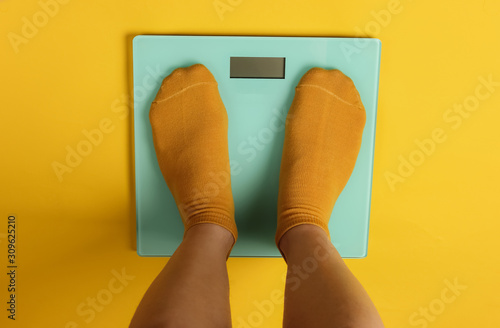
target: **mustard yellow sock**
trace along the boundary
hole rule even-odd
[[[213,223],[230,230],[236,242],[237,230],[234,218],[234,204],[231,188],[228,145],[228,120],[225,108],[218,91],[218,84],[209,70],[201,64],[196,64],[189,67],[176,69],[163,80],[161,87],[152,104],[149,115],[153,133],[153,139],[159,165],[164,178],[175,200],[184,224],[185,232],[193,226],[202,223]]]
[[[277,231],[275,240],[278,247],[282,236],[293,227],[303,224],[312,224],[323,228],[330,238],[328,224],[335,202],[348,181],[353,170],[359,151],[366,118],[366,113],[358,92],[351,79],[338,70],[328,70],[316,67],[309,70],[301,79],[295,89],[295,95],[287,117],[285,136],[280,172]]]

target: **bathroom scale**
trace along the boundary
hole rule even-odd
[[[231,171],[231,180],[235,209],[235,216],[239,237],[231,253],[231,257],[281,257],[275,243],[279,178],[286,115],[294,97],[295,88],[303,74],[313,67],[340,70],[352,79],[359,92],[366,111],[366,122],[361,147],[353,173],[337,201],[330,218],[329,227],[332,241],[343,258],[361,258],[367,255],[375,132],[381,45],[379,39],[359,38],[306,37],[196,36],[162,35],[140,35],[133,39],[134,118],[137,253],[142,256],[171,256],[182,240],[184,229],[177,207],[159,168],[153,143],[149,114],[150,107],[160,87],[162,80],[176,68],[201,63],[211,71],[218,83],[219,92],[228,114],[228,142]]]

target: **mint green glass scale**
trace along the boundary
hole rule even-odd
[[[174,200],[163,178],[157,162],[148,115],[150,107],[163,79],[176,68],[202,63],[212,72],[218,83],[219,92],[227,110],[229,122],[229,149],[232,185],[239,238],[232,251],[231,257],[280,257],[274,239],[276,229],[279,174],[283,143],[285,118],[294,96],[295,87],[304,73],[312,67],[341,70],[354,81],[367,112],[367,119],[361,148],[353,174],[337,201],[331,217],[329,227],[334,244],[342,256],[348,258],[361,258],[367,255],[373,159],[381,44],[377,39],[309,37],[243,37],[221,36],[136,36],[133,42],[135,160],[137,233],[137,253],[142,256],[171,256],[182,240],[184,228]]]

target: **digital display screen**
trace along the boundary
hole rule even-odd
[[[249,78],[272,79],[285,79],[285,57],[230,57],[230,78]]]

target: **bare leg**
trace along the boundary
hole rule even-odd
[[[146,328],[151,327],[172,327],[181,328],[197,327],[218,328],[231,327],[231,320],[229,298],[229,284],[226,263],[226,257],[234,241],[232,234],[226,229],[217,225],[209,223],[195,225],[187,231],[182,242],[164,268],[150,286],[139,305],[133,318],[130,327]]]
[[[288,264],[287,280],[285,290],[285,303],[283,327],[287,328],[300,327],[316,328],[333,327],[382,328],[383,324],[375,307],[364,289],[345,264],[336,249],[329,240],[325,231],[317,226],[308,224],[303,224],[293,228],[284,234],[279,245],[285,256]]]

